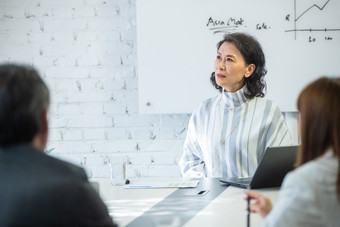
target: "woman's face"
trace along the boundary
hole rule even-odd
[[[218,50],[217,55],[214,66],[215,78],[216,82],[219,86],[223,87],[225,91],[230,92],[235,92],[242,88],[245,82],[245,78],[250,76],[254,72],[255,68],[254,64],[247,65],[240,51],[236,48],[234,44],[226,42],[224,42]]]

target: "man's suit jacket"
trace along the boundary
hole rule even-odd
[[[22,145],[5,148],[0,148],[0,226],[14,226],[18,225],[33,226],[116,226],[109,215],[107,208],[102,201],[97,193],[89,182],[83,169],[69,163],[54,158],[31,146]]]

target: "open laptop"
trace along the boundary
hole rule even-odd
[[[279,147],[269,147],[266,151],[255,172],[253,177],[241,178],[224,178],[220,179],[221,182],[232,186],[244,188],[249,189],[253,189],[273,187],[280,187],[285,176],[289,171],[293,170],[295,165],[298,148],[298,146],[281,146]]]

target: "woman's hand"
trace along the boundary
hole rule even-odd
[[[245,191],[245,194],[250,197],[250,198],[255,200],[255,202],[251,203],[250,206],[250,212],[252,213],[256,213],[260,214],[263,218],[267,216],[272,209],[272,204],[269,198],[265,196],[258,192],[254,191]],[[246,200],[248,199],[246,198],[245,198]]]

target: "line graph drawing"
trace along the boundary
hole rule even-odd
[[[327,0],[325,4],[321,7],[316,4],[314,4],[310,7],[307,9],[297,17],[295,18],[295,22],[299,20],[302,16],[310,10],[315,7],[319,9],[321,11],[323,10],[330,0]],[[293,2],[295,3],[294,8],[295,8],[294,10],[296,13],[296,0]]]
[[[336,31],[340,31],[340,28],[306,28],[298,29],[297,26],[297,22],[307,13],[314,9],[316,9],[320,11],[323,11],[326,7],[330,1],[331,0],[327,0],[322,3],[316,4],[315,3],[312,5],[308,7],[300,13],[297,13],[297,0],[294,0],[294,29],[284,31],[287,32],[294,32],[294,37],[296,41],[296,36],[297,32],[319,32]]]

